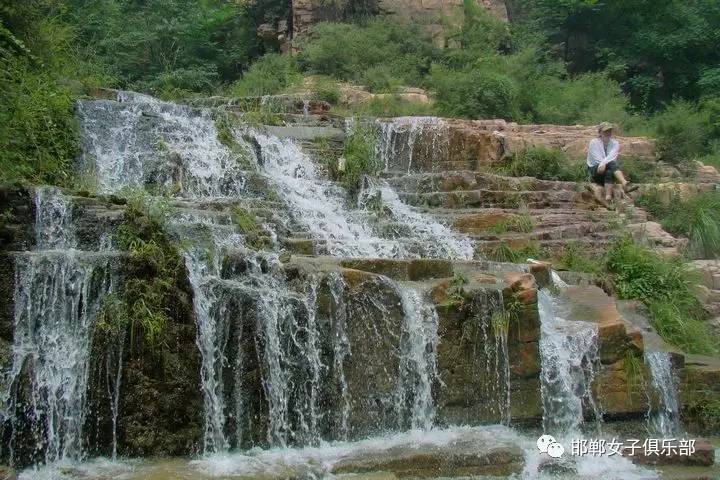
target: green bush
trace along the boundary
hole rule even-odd
[[[0,182],[25,179],[38,183],[64,184],[69,178],[69,169],[79,146],[78,132],[74,115],[74,95],[68,88],[61,86],[50,72],[40,70],[31,65],[31,61],[20,56],[0,59],[0,153]]]
[[[653,324],[663,338],[690,353],[716,353],[717,348],[707,330],[701,305],[693,293],[699,279],[696,273],[691,270],[679,259],[666,259],[650,249],[634,244],[630,239],[619,241],[606,255],[605,267],[612,276],[615,288],[620,298],[641,300],[648,308],[653,318]]]
[[[519,246],[514,246],[509,243],[503,241],[496,246],[491,248],[486,254],[488,260],[500,262],[519,263],[526,263],[527,259],[532,258],[536,259],[540,257],[541,253],[540,246],[536,242],[532,242]]]
[[[500,118],[510,120],[516,119],[520,116],[519,99],[519,88],[515,80],[504,74],[488,70],[471,69],[460,71],[451,71],[438,65],[434,65],[431,72],[430,82],[435,90],[437,98],[437,107],[441,115],[470,118]]]
[[[621,124],[628,116],[626,110],[628,102],[621,89],[620,85],[602,74],[592,73],[579,76],[569,80],[564,80],[554,76],[545,75],[526,83],[524,95],[530,99],[533,122],[565,125],[579,123],[589,125],[595,125],[603,121],[610,121]]]
[[[340,114],[356,116],[387,117],[395,117],[421,115],[419,116],[435,115],[437,112],[434,104],[428,103],[415,102],[406,100],[396,95],[387,94],[359,104],[352,105],[349,111],[339,111]]]
[[[673,164],[677,164],[707,153],[707,144],[710,134],[710,119],[707,113],[698,109],[695,105],[682,101],[678,101],[671,104],[665,111],[654,118],[654,123],[658,140],[657,149],[661,159]]]
[[[350,196],[356,196],[362,186],[363,178],[367,175],[373,175],[377,173],[380,167],[375,154],[375,141],[372,132],[362,128],[358,128],[347,140],[345,145],[344,156],[346,162],[345,166],[345,170],[342,175],[342,181]]]
[[[676,191],[664,195],[658,190],[652,190],[645,193],[636,200],[636,204],[646,209],[651,216],[662,224],[663,228],[674,235],[684,236],[690,240],[689,251],[690,256],[702,258],[717,258],[720,254],[720,192],[715,191],[705,192],[685,198],[681,197]]]
[[[183,270],[183,261],[176,244],[167,234],[165,229],[170,213],[169,205],[163,200],[152,199],[143,193],[135,192],[128,199],[122,223],[118,230],[117,237],[121,248],[128,251],[130,255],[126,268],[126,278],[119,293],[111,297],[108,301],[103,315],[105,324],[114,328],[120,328],[124,325],[129,325],[132,339],[139,332],[149,345],[162,347],[162,336],[170,319],[173,295],[182,276]]]
[[[520,177],[527,176],[548,180],[584,181],[587,177],[585,162],[571,162],[561,150],[542,147],[530,147],[516,153],[505,163],[499,166],[500,172],[508,175]]]
[[[311,73],[323,74],[345,81],[360,82],[371,68],[380,67],[383,73],[406,84],[419,85],[429,69],[432,59],[439,58],[439,51],[426,31],[418,24],[400,24],[387,20],[374,20],[363,26],[329,23],[316,25],[298,57],[301,67]]]
[[[236,82],[230,87],[230,91],[233,95],[240,96],[257,96],[277,94],[282,92],[293,84],[300,82],[302,78],[298,70],[294,57],[272,53],[262,57],[256,62],[246,71],[241,79]]]
[[[313,99],[326,102],[332,105],[337,105],[341,98],[340,88],[336,82],[327,78],[318,78],[313,85]]]

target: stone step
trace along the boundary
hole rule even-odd
[[[409,193],[401,193],[400,198],[407,203],[417,206],[439,207],[446,208],[522,208],[533,209],[556,208],[568,208],[572,207],[585,210],[593,209],[597,207],[588,194],[566,190],[554,191],[532,191],[467,190],[463,191],[422,193],[417,194]]]
[[[532,177],[512,177],[483,172],[467,171],[451,171],[439,173],[407,174],[400,176],[391,176],[387,178],[388,183],[400,192],[424,193],[462,191],[483,189],[488,190],[502,190],[521,191],[525,190],[538,191],[558,190],[577,191],[580,187],[578,183],[574,182],[542,180]]]
[[[511,232],[494,234],[488,233],[470,234],[471,238],[478,240],[514,240],[518,239],[537,240],[555,240],[585,238],[595,238],[595,235],[601,232],[606,233],[605,231],[611,227],[606,224],[599,222],[579,222],[572,224],[566,224],[551,226],[547,226],[543,224],[538,228],[526,233],[522,232]],[[605,237],[605,235],[600,236]]]

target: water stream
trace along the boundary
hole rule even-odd
[[[645,360],[651,376],[651,385],[657,396],[657,401],[655,407],[651,406],[648,415],[649,426],[652,433],[663,438],[674,438],[680,436],[683,432],[680,420],[680,403],[675,377],[669,352],[645,352]]]

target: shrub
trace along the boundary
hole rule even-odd
[[[511,120],[520,116],[518,86],[512,78],[504,74],[491,71],[472,69],[460,71],[450,71],[437,65],[432,68],[430,82],[436,92],[438,109],[441,115],[470,118],[501,118]]]
[[[354,81],[361,81],[368,70],[374,67],[380,67],[392,77],[406,84],[418,85],[429,68],[432,59],[438,58],[439,53],[428,33],[418,24],[400,24],[384,19],[372,21],[363,26],[344,24],[320,24],[315,26],[310,37],[298,57],[303,68],[309,72],[328,75],[341,80]]]
[[[618,296],[622,298],[641,300],[648,308],[652,316],[653,325],[664,339],[683,348],[688,353],[714,353],[716,348],[707,330],[701,305],[692,292],[698,282],[697,274],[691,270],[679,259],[667,259],[649,249],[635,244],[628,238],[617,243],[606,255],[605,267],[612,276]]]
[[[24,178],[37,183],[64,184],[69,178],[69,169],[79,146],[78,132],[74,115],[74,96],[69,88],[61,86],[52,73],[37,69],[28,58],[20,57],[0,58],[0,152],[0,182],[6,182]]]
[[[351,196],[356,196],[362,186],[363,178],[367,175],[372,175],[376,174],[380,167],[375,154],[375,142],[372,133],[362,128],[358,128],[347,140],[345,145],[344,156],[346,162],[345,166],[345,170],[342,176],[342,181]]]
[[[378,65],[368,68],[363,74],[361,80],[364,85],[372,92],[381,93],[396,93],[400,88],[402,84],[401,80],[395,77],[391,67],[387,65]]]
[[[142,193],[133,193],[128,200],[122,224],[119,228],[117,236],[120,246],[131,254],[127,266],[127,276],[119,293],[111,297],[106,304],[103,314],[104,324],[117,328],[129,325],[132,339],[138,329],[149,345],[162,347],[162,336],[170,319],[171,303],[176,287],[182,276],[183,261],[175,244],[166,233],[165,228],[170,211],[167,203],[163,200],[152,199]]]
[[[380,96],[374,98],[368,102],[352,105],[350,111],[340,113],[351,114],[355,116],[388,117],[395,117],[419,115],[424,116],[437,114],[434,104],[409,101],[398,96],[388,94]]]
[[[490,230],[493,233],[500,234],[508,232],[513,232],[530,233],[535,227],[535,221],[531,215],[525,213],[523,214],[512,215],[509,217],[501,220],[494,225]]]
[[[664,229],[673,234],[687,237],[690,241],[688,253],[696,257],[705,258],[711,258],[720,256],[720,192],[713,191],[701,193],[684,199],[676,192],[671,192],[665,199],[659,190],[652,190],[645,193],[636,200],[636,204],[648,210],[651,215],[661,223]]]
[[[541,253],[539,245],[534,242],[519,246],[514,246],[506,242],[502,242],[490,249],[486,254],[487,258],[492,261],[515,263],[526,263],[527,258],[538,258]]]
[[[579,123],[593,125],[606,121],[621,123],[629,116],[626,112],[627,100],[622,91],[620,85],[601,74],[591,73],[568,80],[563,80],[557,77],[545,75],[526,83],[524,95],[530,99],[533,120],[540,123],[571,124]]]
[[[578,162],[572,163],[561,150],[542,147],[530,147],[524,150],[517,152],[504,164],[499,166],[500,172],[513,176],[527,176],[549,180],[580,181],[585,180],[587,176],[584,162]]]
[[[313,99],[320,101],[324,101],[332,105],[335,105],[339,103],[341,96],[340,88],[337,83],[330,79],[326,78],[319,78],[314,82],[313,89]]]
[[[294,57],[287,55],[282,55],[274,53],[270,53],[262,57],[247,70],[241,79],[232,84],[230,91],[233,95],[240,96],[257,96],[277,94],[283,91],[292,85],[301,81],[301,76],[298,70]]]
[[[657,149],[662,160],[675,164],[692,159],[707,152],[707,144],[710,133],[710,120],[707,114],[688,102],[678,101],[673,103],[662,113],[656,116],[653,121],[656,129],[657,139]]]

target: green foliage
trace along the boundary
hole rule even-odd
[[[439,305],[446,307],[456,305],[460,305],[464,303],[466,299],[465,285],[468,285],[468,279],[461,274],[455,274],[446,291],[447,295],[444,301]]]
[[[344,24],[320,24],[314,27],[311,38],[307,41],[298,57],[302,68],[311,73],[324,74],[341,80],[357,82],[362,80],[366,72],[374,67],[381,67],[383,73],[406,84],[418,85],[429,70],[431,60],[439,57],[439,51],[435,46],[427,33],[420,25],[414,24],[403,25],[386,20],[374,20],[363,26]]]
[[[337,113],[357,116],[386,117],[411,116],[420,116],[433,115],[437,113],[435,106],[428,103],[424,103],[408,101],[397,95],[386,94],[386,95],[377,96],[370,101],[357,104],[352,106],[350,111],[341,111],[336,109]]]
[[[643,360],[637,355],[635,351],[628,349],[626,352],[624,360],[624,365],[627,381],[627,385],[628,393],[630,394],[634,388],[641,386],[644,379],[644,375],[645,369]]]
[[[509,120],[518,119],[520,115],[519,100],[519,87],[516,81],[508,75],[490,70],[468,69],[461,71],[450,71],[436,65],[431,71],[431,82],[436,90],[438,109],[442,115],[475,118],[501,118]]]
[[[535,227],[535,222],[532,216],[526,213],[514,214],[497,222],[490,230],[492,233],[501,234],[508,232],[513,232],[530,233]]]
[[[682,348],[689,353],[714,353],[717,349],[708,332],[701,305],[693,293],[694,289],[698,282],[697,274],[689,269],[680,259],[665,259],[650,249],[634,244],[631,240],[627,239],[619,242],[607,253],[605,267],[612,276],[614,285],[618,295],[622,298],[641,300],[648,308],[652,316],[653,325],[664,339]]]
[[[677,164],[689,160],[706,153],[711,128],[709,115],[690,103],[678,101],[670,105],[665,111],[654,118],[654,122],[658,139],[657,148],[661,159],[673,164]]]
[[[141,193],[134,193],[128,200],[122,224],[118,230],[117,237],[120,247],[129,252],[130,258],[126,266],[127,274],[120,293],[111,297],[106,304],[103,315],[104,324],[113,328],[123,328],[123,325],[129,325],[132,337],[139,331],[148,344],[155,347],[162,347],[162,336],[169,321],[173,296],[183,268],[183,262],[176,245],[165,232],[165,226],[170,212],[168,204],[163,200],[153,199]]]
[[[705,258],[715,258],[720,256],[720,192],[714,191],[701,193],[684,198],[677,192],[668,192],[664,194],[659,190],[650,190],[636,200],[636,204],[646,209],[655,219],[659,220],[665,230],[673,234],[687,237],[690,241],[689,254],[696,257]]]
[[[232,213],[234,222],[243,234],[249,234],[259,230],[260,226],[255,216],[246,209],[240,206],[234,206]]]
[[[326,102],[332,105],[335,105],[339,103],[341,96],[340,88],[337,83],[330,79],[325,77],[317,78],[313,85],[313,99]]]
[[[236,82],[230,87],[230,91],[233,95],[240,96],[257,96],[279,94],[294,84],[300,82],[301,76],[297,68],[295,58],[290,56],[272,53],[264,56],[252,65],[245,73],[241,79]]]
[[[514,154],[506,163],[499,166],[499,171],[512,176],[528,176],[548,180],[582,181],[586,179],[585,163],[581,161],[572,163],[561,150],[542,147],[530,147]]]
[[[111,66],[120,86],[172,96],[185,92],[212,92],[220,82],[233,81],[251,59],[260,55],[264,49],[256,33],[258,24],[289,17],[289,1],[226,2],[221,0],[151,0],[140,2],[132,0],[67,0],[65,18],[78,32],[82,45],[105,63]]]
[[[573,124],[580,123],[588,125],[595,125],[603,121],[609,121],[620,123],[628,116],[626,112],[627,100],[618,83],[599,73],[589,73],[577,77],[571,80],[546,75],[530,80],[526,86],[524,95],[529,98],[532,120],[543,123],[564,124]]]
[[[581,72],[605,70],[627,90],[634,106],[643,109],[654,109],[677,96],[692,100],[715,86],[717,66],[720,62],[720,51],[716,48],[720,37],[720,4],[714,0],[683,1],[679,0],[600,2],[593,0],[571,0],[560,2],[553,0],[528,0],[523,3],[528,13],[528,26],[546,40],[550,49],[552,45],[558,45],[560,57],[567,61],[572,72]]]
[[[65,184],[70,178],[68,170],[78,150],[78,133],[74,116],[74,102],[76,95],[106,80],[100,67],[94,68],[84,56],[79,55],[74,44],[76,40],[71,29],[59,20],[60,4],[50,0],[37,0],[32,2],[17,2],[0,7],[0,125],[0,182],[24,180],[39,183]]]
[[[502,241],[496,246],[490,249],[486,254],[487,258],[492,261],[515,263],[526,263],[528,258],[538,258],[540,255],[540,247],[536,242],[532,242],[518,246],[514,246],[507,242]]]
[[[342,175],[342,183],[348,191],[351,196],[356,196],[362,186],[362,181],[365,176],[376,174],[380,167],[375,154],[375,139],[373,133],[363,128],[358,128],[346,141],[344,153],[345,162],[345,169]]]
[[[656,183],[662,179],[663,175],[662,170],[656,161],[650,160],[646,160],[639,158],[634,158],[623,158],[621,161],[621,168],[628,181],[635,183]]]
[[[595,255],[590,254],[577,243],[571,242],[564,245],[553,262],[557,267],[572,271],[587,273],[597,276],[601,275],[604,269],[603,261]]]

